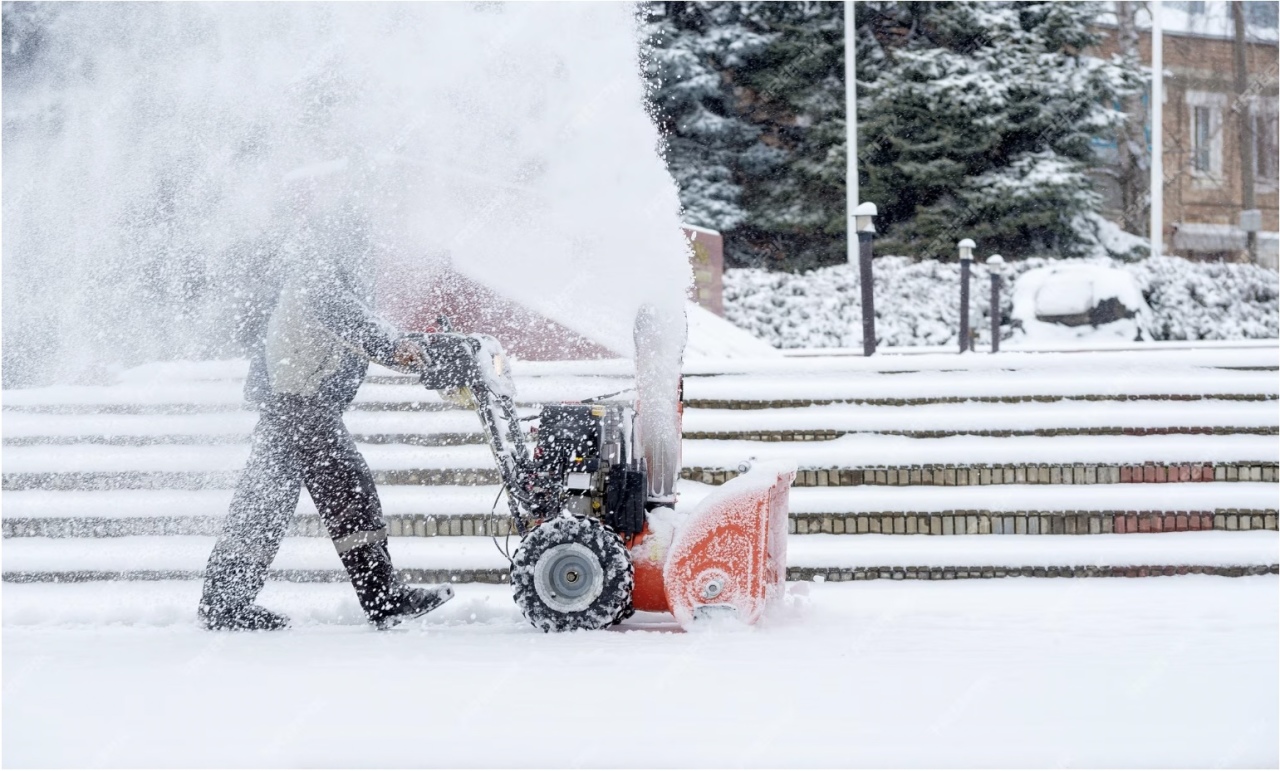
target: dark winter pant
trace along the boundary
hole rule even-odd
[[[253,434],[251,456],[237,486],[225,524],[207,565],[202,605],[211,610],[230,610],[252,603],[263,586],[268,571],[296,509],[302,484],[306,486],[345,565],[358,547],[372,543],[385,556],[386,530],[372,475],[342,421],[342,410],[295,396],[275,396],[263,406]]]

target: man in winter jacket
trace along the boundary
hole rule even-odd
[[[226,523],[209,559],[198,615],[208,629],[265,630],[286,627],[287,619],[254,603],[305,485],[316,506],[370,623],[384,629],[428,612],[453,597],[450,587],[425,589],[406,587],[397,580],[387,548],[387,532],[371,473],[342,421],[342,413],[355,396],[371,361],[406,371],[419,370],[426,360],[421,346],[370,311],[358,274],[369,246],[359,227],[331,221],[309,226],[286,257],[289,271],[251,359],[246,396],[261,412],[253,434],[250,458],[235,491]]]

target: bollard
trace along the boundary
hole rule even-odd
[[[991,256],[985,261],[990,271],[991,285],[991,353],[997,353],[999,348],[1001,315],[1000,308],[1000,287],[1002,279],[1001,271],[1004,261],[1002,255],[996,254]]]
[[[960,344],[960,353],[971,350],[972,342],[970,334],[969,301],[970,268],[972,260],[972,252],[976,245],[972,239],[965,238],[958,243],[960,264],[960,328],[959,332]]]
[[[875,230],[872,220],[877,214],[876,204],[864,201],[855,208],[854,215],[859,247],[859,260],[862,316],[862,332],[864,356],[874,355],[876,347],[873,280],[872,269],[872,241]]]

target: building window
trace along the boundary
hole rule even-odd
[[[1207,174],[1212,171],[1210,161],[1211,130],[1212,126],[1210,108],[1206,106],[1195,106],[1193,110],[1193,143],[1192,164],[1195,171]]]
[[[1224,93],[1189,91],[1185,94],[1189,121],[1187,138],[1188,162],[1192,175],[1203,185],[1220,185],[1223,180],[1223,117],[1228,96]]]
[[[1256,186],[1267,191],[1274,191],[1280,181],[1279,156],[1280,128],[1277,118],[1277,99],[1259,99],[1253,106],[1253,127],[1254,149],[1255,181]]]

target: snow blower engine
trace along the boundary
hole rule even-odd
[[[497,464],[515,532],[522,538],[512,559],[511,578],[515,601],[531,624],[545,631],[603,628],[628,618],[636,610],[672,613],[683,628],[707,617],[730,617],[749,624],[758,620],[785,580],[788,491],[796,469],[784,464],[757,464],[713,492],[691,511],[676,511],[674,489],[679,470],[680,377],[656,394],[645,369],[659,357],[645,350],[644,313],[637,320],[637,403],[666,409],[653,420],[639,420],[636,403],[614,402],[543,404],[531,431],[526,432],[514,406],[515,387],[501,345],[489,335],[442,332],[418,336],[429,358],[420,381],[453,402],[476,409]],[[674,427],[674,433],[657,429],[664,424]]]

